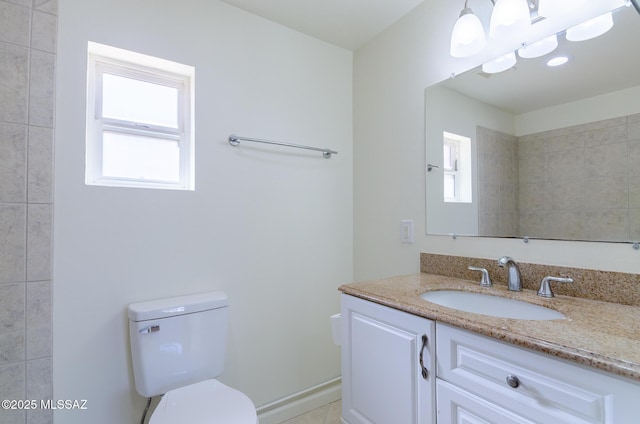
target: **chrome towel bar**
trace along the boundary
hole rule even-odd
[[[332,154],[337,154],[338,152],[325,148],[319,148],[295,144],[253,138],[243,137],[233,134],[229,135],[229,142],[232,146],[236,146],[240,144],[240,141],[246,141],[253,142],[276,145],[301,149],[317,151],[322,152],[324,158],[329,159]]]

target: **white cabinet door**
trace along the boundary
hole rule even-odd
[[[435,379],[434,334],[435,322],[344,294],[342,298],[342,407],[343,419],[350,424],[435,424]]]

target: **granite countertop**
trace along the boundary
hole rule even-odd
[[[338,289],[344,293],[440,322],[446,323],[500,340],[606,371],[640,382],[640,307],[560,295],[549,299],[538,297],[535,291],[526,289],[521,292],[510,292],[505,286],[499,285],[489,288],[480,287],[478,282],[440,275],[422,273],[343,285]],[[424,300],[419,296],[425,291],[445,289],[477,292],[517,299],[544,306],[561,312],[568,318],[560,320],[539,321],[498,318],[450,309]]]

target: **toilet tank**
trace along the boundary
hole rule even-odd
[[[163,394],[170,390],[215,377],[222,374],[226,349],[228,304],[227,295],[221,291],[177,297],[130,304],[128,308],[129,328],[135,384],[137,392],[144,397],[151,397]]]

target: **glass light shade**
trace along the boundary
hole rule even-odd
[[[521,48],[518,51],[518,55],[523,58],[534,58],[542,56],[547,54],[553,51],[558,47],[558,42],[556,34],[550,36]]]
[[[530,13],[527,0],[497,0],[493,9],[490,21],[490,28],[489,33],[491,38],[501,40],[507,40],[515,38],[525,38],[531,30],[531,22]]]
[[[557,67],[566,64],[569,60],[570,59],[566,56],[557,56],[547,61],[547,66],[552,67]]]
[[[538,15],[547,18],[558,18],[573,13],[584,5],[586,0],[539,0],[538,11]]]
[[[511,68],[516,64],[517,60],[514,52],[509,53],[482,65],[482,70],[486,73],[499,73]]]
[[[483,27],[479,18],[472,12],[470,8],[465,8],[461,13],[459,18],[454,26],[451,37],[450,55],[454,57],[469,57],[481,51],[486,46],[486,40]]]
[[[572,41],[582,41],[594,38],[603,34],[610,30],[613,26],[613,19],[611,11],[607,13],[570,28],[566,32],[566,39]]]

